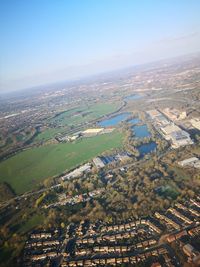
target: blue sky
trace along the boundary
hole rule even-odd
[[[0,90],[4,91],[20,89],[37,85],[75,78],[106,71],[156,60],[199,51],[200,45],[200,1],[194,0],[89,0],[0,0]]]

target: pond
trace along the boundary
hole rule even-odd
[[[100,125],[102,127],[112,127],[117,125],[121,122],[126,120],[130,115],[132,113],[127,112],[126,113],[122,113],[114,116],[108,119],[103,120],[98,123],[98,125]]]
[[[137,126],[133,126],[132,129],[134,131],[135,137],[139,138],[150,137],[151,135],[151,134],[148,130],[147,125],[135,125]]]
[[[149,142],[149,143],[138,146],[137,148],[140,153],[141,158],[142,157],[149,153],[150,153],[156,150],[157,144],[154,142]]]
[[[127,123],[136,124],[141,122],[139,118],[134,118],[127,121],[129,122]]]
[[[124,98],[124,100],[135,100],[143,98],[144,96],[140,94],[134,94],[130,95]]]

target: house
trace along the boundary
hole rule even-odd
[[[192,221],[188,218],[186,217],[175,209],[174,208],[170,208],[169,211],[177,217],[179,218],[186,223],[189,224],[193,223],[193,221]]]
[[[189,244],[187,244],[183,246],[183,251],[187,256],[192,258],[193,257],[198,255],[195,250],[193,246]]]

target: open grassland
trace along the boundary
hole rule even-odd
[[[0,182],[5,181],[10,184],[17,194],[23,193],[32,189],[46,178],[59,174],[67,170],[71,169],[80,164],[89,160],[105,151],[122,146],[122,134],[115,131],[110,134],[101,135],[90,138],[83,139],[78,141],[74,143],[68,143],[56,144],[34,148],[21,152],[14,156],[0,163]]]
[[[82,106],[78,108],[74,108],[63,112],[59,114],[50,120],[49,122],[56,124],[54,125],[59,125],[62,127],[60,128],[49,128],[40,133],[34,138],[34,142],[47,141],[50,139],[54,138],[58,133],[62,133],[66,131],[67,130],[67,126],[70,126],[69,127],[73,125],[75,126],[82,123],[91,121],[92,120],[99,118],[107,114],[109,114],[117,110],[118,109],[120,104],[106,103],[100,103],[102,104],[98,104],[91,106]]]
[[[49,128],[40,133],[35,137],[34,141],[46,141],[54,137],[55,137],[56,134],[64,132],[67,129],[61,128]]]
[[[115,111],[119,108],[120,104],[118,103],[99,103],[94,105],[88,106],[84,106],[66,111],[57,116],[52,119],[50,121],[63,126],[69,125],[67,126],[75,125],[93,120],[101,117],[107,114],[111,113]]]

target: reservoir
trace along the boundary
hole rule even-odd
[[[154,142],[149,142],[151,143],[144,144],[137,147],[138,151],[140,152],[140,156],[143,157],[147,154],[152,152],[156,150],[157,144]]]
[[[117,115],[105,120],[100,121],[98,124],[102,127],[112,127],[117,125],[121,122],[126,120],[130,115],[132,113],[127,112],[126,113],[122,113]]]
[[[145,125],[135,125],[137,126],[133,126],[132,129],[134,131],[135,137],[139,138],[150,137],[151,135],[151,134],[148,130],[147,126]]]

